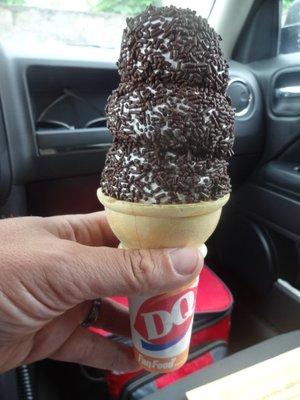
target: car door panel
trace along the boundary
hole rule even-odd
[[[235,60],[243,62],[255,77],[260,88],[263,101],[264,112],[263,135],[264,141],[260,159],[252,170],[250,174],[232,194],[229,206],[225,208],[219,225],[211,242],[211,258],[219,267],[220,273],[229,274],[229,282],[237,281],[238,293],[243,296],[246,303],[266,321],[280,331],[299,328],[300,302],[300,149],[300,98],[298,92],[300,84],[300,53],[286,54],[278,54],[274,49],[274,40],[279,41],[279,30],[273,29],[273,38],[264,36],[262,30],[256,29],[258,25],[265,24],[267,33],[272,30],[268,24],[278,25],[279,17],[279,1],[255,1],[254,9],[249,18],[234,53]],[[260,46],[267,48],[269,39],[271,52],[255,51]],[[268,19],[264,12],[269,9]],[[274,310],[270,312],[273,304]]]

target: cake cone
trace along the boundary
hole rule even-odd
[[[200,247],[208,239],[215,229],[219,220],[222,208],[229,199],[229,194],[217,200],[186,204],[148,204],[128,202],[115,199],[106,195],[99,189],[97,193],[99,200],[105,208],[107,218],[112,230],[121,242],[121,247],[131,249],[177,248],[184,247]],[[129,299],[129,306],[134,352],[137,360],[143,368],[153,372],[169,372],[180,368],[187,359],[193,319],[195,300],[190,300],[196,293],[198,282],[198,278],[189,285],[173,292],[153,297],[145,296],[134,296]],[[152,332],[155,324],[154,317],[159,319],[164,331],[164,318],[159,315],[171,315],[174,319],[174,311],[165,313],[168,308],[169,312],[171,303],[180,307],[173,307],[180,312],[181,307],[180,300],[184,301],[186,310],[184,318],[178,317],[183,320],[189,318],[189,326],[182,339],[170,348],[163,341],[162,333],[166,333],[167,327],[164,332],[154,331],[154,340],[147,342],[136,329],[137,323],[141,324],[141,315],[145,316],[145,311],[149,310],[148,322],[152,322]],[[180,337],[178,324],[175,317],[175,333],[170,341],[170,333],[164,336],[173,344],[176,337]],[[163,314],[157,309],[159,304]],[[155,304],[156,309],[150,308]],[[150,317],[154,319],[149,321]],[[170,326],[169,322],[165,324]]]
[[[97,193],[99,200],[105,208],[107,218],[112,230],[119,240],[124,248],[134,249],[167,248],[192,247],[200,247],[211,235],[215,229],[219,220],[222,208],[229,199],[229,193],[223,197],[213,201],[205,201],[197,203],[183,204],[149,204],[128,202],[115,199],[106,195],[99,189]]]

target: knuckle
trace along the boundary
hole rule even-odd
[[[132,353],[127,351],[126,350],[123,345],[121,345],[115,344],[110,350],[108,365],[104,367],[112,371],[120,371],[122,372],[135,370],[137,366],[136,362],[132,356]]]
[[[80,263],[80,258],[77,256],[76,258],[76,250],[75,245],[71,242],[67,242],[63,244],[65,245],[54,246],[56,247],[53,246],[52,255],[51,259],[52,267],[50,271],[54,271],[59,274],[64,272],[66,267],[71,263],[76,264]]]
[[[106,367],[108,370],[113,371],[117,371],[121,369],[121,361],[122,353],[118,347],[116,346],[112,346],[109,359],[108,364]]]
[[[74,362],[78,363],[79,364],[89,364],[93,359],[96,349],[96,344],[93,338],[91,336],[91,340],[90,340],[88,345],[80,346],[77,347],[77,350],[75,354],[73,354]]]
[[[53,298],[57,298],[63,304],[67,306],[73,304],[73,301],[80,297],[80,285],[83,283],[81,278],[83,267],[82,262],[76,251],[75,243],[66,241],[66,243],[62,246],[53,247],[51,258],[49,258],[49,262],[45,266],[44,273],[49,293],[51,293]],[[73,268],[68,267],[73,263]]]
[[[150,289],[153,284],[153,279],[157,266],[154,258],[150,250],[132,250],[126,252],[127,264],[130,268],[130,272],[131,280],[135,294],[139,294]]]

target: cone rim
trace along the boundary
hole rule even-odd
[[[217,210],[224,206],[229,201],[230,193],[224,196],[215,200],[203,201],[196,203],[174,204],[156,204],[138,203],[121,200],[119,200],[104,194],[100,187],[97,191],[97,196],[100,202],[107,209],[120,213],[138,216],[167,217],[185,217],[199,215],[208,214]]]

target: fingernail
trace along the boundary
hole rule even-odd
[[[189,275],[193,273],[198,266],[199,258],[199,251],[198,249],[190,248],[182,248],[180,249],[175,249],[170,251],[170,256],[173,267],[176,271],[178,273],[182,275]]]
[[[199,247],[199,251],[201,252],[203,259],[207,256],[207,254],[208,250],[206,245],[204,244],[203,244]]]

